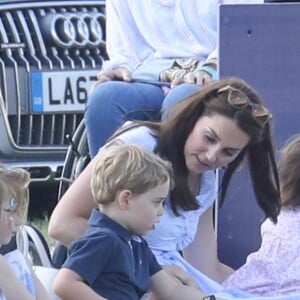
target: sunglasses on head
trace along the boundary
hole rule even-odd
[[[271,118],[272,116],[270,113],[267,108],[262,105],[251,102],[249,98],[244,92],[229,85],[226,85],[218,90],[217,93],[221,93],[228,92],[228,95],[227,100],[231,107],[232,107],[237,110],[242,110],[249,107],[252,115],[256,120],[258,122],[263,126],[266,125]]]

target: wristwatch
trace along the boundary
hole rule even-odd
[[[201,299],[205,300],[216,300],[216,297],[213,295],[208,295],[210,296],[206,296]]]

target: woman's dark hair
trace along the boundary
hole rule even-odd
[[[211,116],[215,114],[219,114],[234,120],[238,127],[250,137],[250,142],[240,153],[236,159],[228,166],[224,174],[221,185],[221,192],[220,203],[223,204],[229,182],[234,172],[243,160],[245,156],[248,158],[249,168],[255,194],[259,205],[264,212],[266,217],[270,217],[275,223],[280,209],[279,182],[269,124],[261,124],[252,112],[251,104],[262,104],[262,100],[256,92],[242,80],[237,78],[228,78],[207,86],[174,105],[168,116],[167,120],[161,123],[149,122],[141,122],[132,126],[145,125],[152,129],[154,134],[157,139],[157,145],[156,152],[170,161],[173,165],[175,177],[175,187],[171,194],[171,205],[174,213],[178,215],[178,208],[185,210],[193,210],[198,208],[199,206],[188,185],[188,170],[185,163],[184,152],[184,147],[187,139],[199,118],[203,116]],[[242,93],[249,101],[249,105],[244,109],[237,109],[230,104],[228,100],[229,94],[228,90],[222,91],[224,87],[229,87]]]
[[[282,148],[280,152],[281,156],[279,162],[279,174],[281,190],[281,194],[282,206],[291,206],[295,208],[300,206],[300,136],[299,134],[290,138]]]

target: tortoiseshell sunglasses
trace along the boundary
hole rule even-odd
[[[237,110],[242,110],[247,107],[250,107],[252,115],[262,126],[265,126],[272,117],[271,113],[268,110],[265,106],[251,102],[249,98],[244,92],[229,85],[226,85],[218,90],[217,93],[219,93],[228,92],[228,96],[227,100],[228,102],[231,106],[232,107]]]

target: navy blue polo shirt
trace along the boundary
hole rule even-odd
[[[88,285],[97,293],[106,298],[116,300],[132,300],[139,299],[150,289],[150,277],[162,269],[161,268],[146,242],[141,236],[134,235],[122,226],[97,210],[94,209],[88,222],[88,228],[83,236],[72,243],[69,249],[69,256],[63,266],[72,270],[81,276]]]

